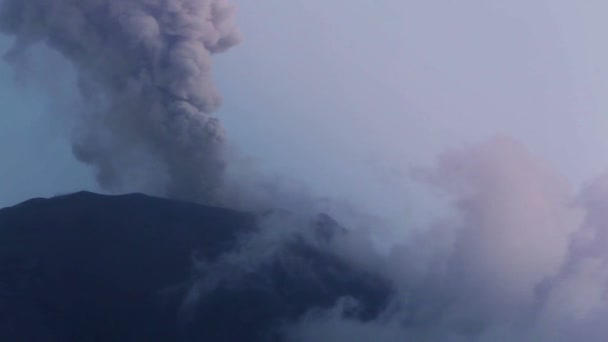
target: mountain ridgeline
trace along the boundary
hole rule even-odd
[[[258,215],[135,194],[111,196],[82,192],[48,199],[33,199],[12,207],[0,210],[0,341],[66,341],[285,341],[283,328],[312,310],[332,307],[343,298],[353,298],[360,304],[350,314],[362,320],[374,319],[385,306],[391,291],[388,283],[378,276],[357,268],[323,246],[337,234],[349,234],[327,216],[322,216],[309,226],[311,238],[295,234],[277,244],[267,246],[257,242],[256,237],[264,235],[263,222],[274,213]]]

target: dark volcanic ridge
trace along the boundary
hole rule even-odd
[[[313,234],[293,234],[286,238],[272,239],[273,233],[264,223],[273,213],[258,215],[135,194],[119,196],[109,196],[81,192],[49,199],[34,199],[0,211],[0,341],[283,341],[282,328],[312,310],[332,307],[343,298],[353,298],[360,304],[348,314],[361,320],[374,319],[387,303],[390,292],[389,284],[379,277],[358,269],[324,247],[338,234],[349,234],[326,215],[307,227]]]

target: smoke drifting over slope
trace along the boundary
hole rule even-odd
[[[424,172],[424,177],[449,196],[458,215],[439,220],[405,240],[398,242],[374,267],[391,280],[397,290],[392,303],[375,321],[365,323],[344,317],[342,305],[338,305],[332,310],[312,311],[291,328],[289,337],[294,341],[444,341],[605,341],[608,336],[606,314],[608,307],[606,300],[608,255],[605,250],[608,195],[605,176],[591,183],[579,194],[574,193],[557,173],[515,141],[507,138],[497,138],[465,149],[447,151],[442,155],[436,168]],[[362,249],[359,254],[373,256],[375,252]]]
[[[205,202],[213,201],[221,184],[224,165],[221,154],[224,137],[220,122],[209,114],[220,105],[220,97],[211,81],[211,55],[226,50],[240,41],[240,34],[233,24],[234,8],[225,0],[142,0],[84,1],[0,0],[0,31],[16,36],[14,47],[6,56],[8,61],[20,59],[31,45],[41,42],[58,51],[73,63],[78,72],[79,87],[87,105],[83,118],[83,129],[75,138],[73,150],[78,159],[95,166],[99,183],[107,189],[119,189],[132,178],[143,177],[147,166],[141,166],[142,160],[149,160],[151,165],[163,165],[169,178],[164,195],[176,198]]]
[[[608,253],[604,250],[608,239],[608,175],[590,183],[581,193],[575,193],[557,173],[510,138],[499,138],[465,149],[448,151],[442,155],[436,168],[422,173],[422,179],[449,197],[457,215],[443,217],[403,241],[396,241],[385,255],[372,247],[369,231],[380,240],[388,240],[377,227],[368,227],[368,232],[353,230],[333,247],[355,265],[381,273],[397,290],[390,306],[371,322],[362,322],[345,315],[355,304],[341,299],[331,311],[313,310],[285,330],[292,341],[576,341],[607,341]],[[150,165],[164,165],[168,180],[160,176],[153,181],[167,184],[166,196],[203,202],[215,201],[221,188],[224,165],[222,150],[223,133],[219,121],[209,115],[220,103],[210,77],[210,56],[236,45],[240,37],[233,24],[234,8],[224,1],[202,0],[55,0],[0,0],[0,30],[16,37],[15,46],[7,56],[8,60],[20,59],[29,46],[42,41],[66,56],[78,69],[80,90],[90,107],[83,115],[84,129],[76,138],[73,149],[78,159],[96,166],[100,183],[111,190],[129,183]],[[264,193],[264,204],[284,206],[307,215],[314,211],[305,195],[284,190]],[[237,268],[251,259],[254,249],[248,247],[233,261]],[[262,253],[277,247],[274,242],[258,248]],[[412,227],[394,226],[389,230],[400,232]],[[276,230],[285,229],[289,222],[281,221]],[[243,195],[243,188],[233,185],[239,195]],[[195,289],[203,294],[206,283]],[[226,269],[224,263],[210,268]]]

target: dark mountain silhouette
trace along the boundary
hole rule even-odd
[[[286,243],[281,253],[253,266],[232,269],[231,262],[221,262],[233,253],[248,254],[240,244],[241,239],[260,230],[261,216],[141,195],[108,196],[82,192],[50,199],[33,199],[13,207],[0,210],[0,341],[79,341],[281,341],[280,326],[296,319],[312,309],[332,307],[341,297],[353,297],[363,304],[351,313],[363,320],[374,318],[385,304],[391,291],[382,279],[357,269],[320,246],[336,234],[347,234],[331,218],[322,215],[311,228],[318,241],[305,238],[295,238]]]

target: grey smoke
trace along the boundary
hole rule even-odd
[[[235,7],[224,0],[1,0],[0,5],[0,31],[15,36],[14,46],[4,57],[9,61],[17,62],[25,58],[28,48],[40,42],[58,51],[70,61],[78,72],[79,87],[88,107],[82,115],[82,128],[74,135],[73,150],[78,159],[95,167],[99,183],[109,190],[119,190],[127,183],[147,177],[155,177],[153,184],[163,180],[167,184],[158,191],[169,197],[205,202],[216,201],[221,186],[224,164],[222,153],[224,134],[218,119],[209,115],[220,105],[221,99],[211,79],[211,55],[228,49],[239,42],[240,35],[234,24]]]
[[[379,255],[367,238],[354,232],[338,247],[353,263],[378,271],[390,279],[398,290],[392,305],[377,319],[366,324],[343,316],[349,301],[339,301],[331,311],[313,311],[294,324],[288,332],[293,341],[603,341],[608,340],[608,299],[608,251],[608,175],[595,181],[577,195],[552,169],[511,139],[501,138],[466,149],[449,151],[442,156],[436,169],[425,172],[423,178],[449,196],[459,216],[442,219],[407,239],[396,243],[387,255]],[[83,115],[85,124],[73,142],[76,157],[97,167],[99,183],[112,189],[150,172],[139,164],[165,169],[168,180],[167,195],[209,203],[218,197],[223,175],[222,144],[224,137],[218,120],[209,115],[221,102],[210,78],[210,56],[237,44],[239,35],[233,24],[234,8],[224,1],[150,0],[0,0],[0,30],[16,37],[14,48],[7,54],[7,60],[18,61],[32,44],[44,43],[65,55],[79,71],[79,86],[89,108]],[[246,253],[228,256],[217,265],[197,265],[225,281],[240,281],[215,270],[240,272],[251,262],[251,254],[271,252],[277,243],[271,238],[259,244],[265,248],[248,248]],[[307,205],[298,194],[282,194],[283,188],[255,202],[287,204],[300,211]],[[220,281],[212,276],[193,284],[191,301]],[[411,227],[393,227],[397,232]]]
[[[338,302],[332,310],[313,310],[294,324],[288,332],[291,341],[303,342],[380,341],[478,341],[482,342],[511,341],[598,341],[606,341],[608,337],[608,301],[605,296],[608,285],[608,254],[605,247],[608,240],[608,175],[600,176],[578,193],[549,165],[512,139],[502,137],[463,149],[454,149],[442,154],[436,167],[423,172],[423,178],[448,195],[457,214],[445,217],[402,240],[394,242],[390,251],[381,256],[373,249],[360,244],[350,252],[349,258],[354,261],[353,253],[358,253],[359,264],[379,272],[392,282],[397,290],[392,304],[372,322],[361,322],[344,316],[344,306]],[[365,259],[372,260],[367,266]]]

